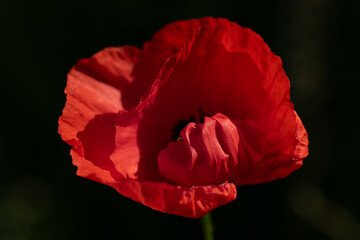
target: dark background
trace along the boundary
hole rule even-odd
[[[238,188],[238,196],[236,200],[212,212],[216,239],[360,239],[359,144],[359,53],[359,1],[322,0],[236,1],[171,1],[163,2],[132,0],[128,1],[101,0],[94,3],[87,1],[2,1],[0,3],[0,63],[1,95],[0,140],[0,240],[44,239],[202,239],[200,220],[186,218],[160,213],[124,197],[111,188],[76,176],[69,154],[70,147],[61,140],[57,132],[57,122],[65,102],[64,90],[66,82],[66,74],[78,59],[88,57],[107,46],[134,45],[140,47],[157,30],[166,24],[176,20],[210,16],[227,18],[243,26],[249,27],[261,35],[273,51],[283,59],[285,70],[290,78],[292,99],[296,109],[309,133],[310,155],[304,162],[304,166],[287,178],[269,183]]]

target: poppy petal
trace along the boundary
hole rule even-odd
[[[59,120],[59,132],[64,140],[73,146],[77,133],[83,130],[90,120],[94,118],[96,114],[112,113],[116,113],[124,107],[121,101],[121,85],[129,84],[132,80],[131,74],[132,68],[136,60],[138,50],[133,47],[121,47],[117,48],[113,47],[104,49],[90,58],[81,60],[69,71],[65,92],[67,99],[62,115]],[[117,78],[118,82],[115,82]]]
[[[68,75],[67,84],[65,91],[67,98],[66,104],[62,115],[59,120],[59,129],[62,139],[75,148],[70,151],[73,158],[73,164],[78,167],[77,175],[98,181],[108,185],[121,177],[110,160],[109,156],[115,145],[115,125],[116,113],[123,108],[121,97],[121,83],[110,82],[118,78],[119,82],[128,83],[132,80],[130,74],[136,58],[137,50],[133,47],[123,47],[119,48],[107,48],[101,51],[90,58],[81,60],[72,68]]]
[[[138,60],[138,57],[140,53],[139,49],[133,46],[125,46],[121,47],[109,47],[102,50],[95,54],[89,58],[80,60],[75,67],[77,71],[79,71],[97,80],[117,88],[121,90],[133,81],[132,72],[134,66]]]
[[[281,123],[280,125],[273,129],[273,131],[257,135],[255,141],[251,142],[248,142],[248,150],[257,149],[263,149],[264,153],[262,160],[254,165],[250,165],[246,168],[238,171],[237,177],[233,180],[236,185],[246,185],[263,183],[286,177],[303,165],[303,158],[307,157],[308,153],[308,142],[307,133],[300,119],[294,110],[291,112],[287,111],[287,115]],[[244,128],[244,136],[248,139],[253,139],[254,134],[251,128]],[[237,122],[240,129],[241,127],[241,123]]]
[[[205,18],[178,21],[168,24],[155,33],[151,40],[145,43],[142,51],[138,58],[139,59],[136,65],[135,65],[133,73],[134,79],[133,83],[129,87],[129,93],[136,91],[127,97],[133,99],[132,103],[135,105],[139,102],[140,97],[148,91],[153,83],[160,69],[168,58],[172,55],[177,53],[180,49],[184,47],[185,43],[193,38],[196,31],[200,29],[203,26],[219,26],[232,24],[235,25],[235,23],[232,23],[225,19],[220,18],[204,17]]]
[[[193,218],[198,218],[204,215],[214,209],[235,200],[237,191],[235,185],[227,182],[220,185],[200,186],[186,187],[175,185],[165,182],[161,182],[141,181],[128,179],[128,180],[119,182],[113,187],[121,194],[141,203],[154,209],[162,212],[174,214],[181,216]]]

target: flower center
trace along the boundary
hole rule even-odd
[[[203,113],[202,108],[199,108],[199,113],[198,118],[195,118],[194,115],[191,114],[189,119],[183,120],[177,123],[173,129],[172,134],[172,140],[175,141],[179,141],[183,140],[183,139],[180,134],[183,129],[190,123],[192,122],[199,123],[203,123],[204,121],[204,117],[207,116]]]
[[[179,140],[170,143],[167,148],[161,151],[158,156],[158,164],[160,173],[168,179],[177,184],[186,186],[205,185],[215,185],[220,184],[231,179],[231,175],[237,168],[239,161],[239,147],[241,147],[240,133],[236,125],[228,118],[225,115],[218,113],[211,117],[206,117],[200,109],[200,116],[197,122],[191,122],[185,126],[185,121],[177,125],[175,129],[186,126],[180,132],[181,139],[177,138],[173,140]]]

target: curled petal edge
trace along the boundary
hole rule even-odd
[[[296,141],[294,149],[293,158],[295,160],[301,160],[307,157],[309,153],[308,148],[309,142],[307,132],[300,118],[294,110],[295,117],[296,131]]]

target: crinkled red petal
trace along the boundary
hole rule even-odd
[[[62,139],[74,147],[71,152],[73,158],[73,162],[78,168],[77,174],[106,184],[119,178],[121,176],[116,171],[114,164],[110,161],[109,156],[115,145],[115,121],[116,115],[123,107],[121,97],[121,85],[128,84],[133,80],[130,75],[133,66],[136,60],[137,49],[133,47],[121,47],[117,48],[107,48],[101,51],[90,58],[81,60],[72,68],[68,75],[66,91],[67,99],[62,115],[59,120],[59,129]],[[118,82],[114,81],[118,78]]]
[[[256,140],[249,144],[249,148],[253,153],[255,149],[262,149],[263,153],[262,160],[256,164],[251,164],[244,168],[238,170],[237,178],[235,178],[233,182],[237,185],[257,184],[272,181],[272,180],[284,178],[303,165],[303,160],[308,154],[308,142],[307,133],[300,119],[294,110],[290,112],[286,110],[286,115],[282,116],[282,121],[278,120],[279,125],[274,125],[274,129],[270,131],[261,133],[254,137],[253,131],[249,128],[242,127],[244,135],[247,140]],[[241,122],[237,121],[239,128],[241,128]]]
[[[232,24],[238,26],[234,23],[232,23],[225,19],[219,18],[215,19],[211,17],[203,17],[205,18],[178,21],[168,24],[155,33],[152,39],[144,44],[143,50],[139,56],[139,60],[135,66],[133,71],[134,81],[129,87],[129,92],[136,91],[135,94],[129,95],[128,98],[133,100],[132,103],[137,103],[142,95],[148,92],[156,77],[167,58],[176,53],[182,48],[184,47],[185,43],[193,38],[195,32],[203,26],[219,26]]]
[[[119,193],[154,209],[163,212],[191,218],[198,218],[204,215],[214,209],[235,200],[237,191],[234,184],[226,182],[220,185],[201,186],[185,187],[171,184],[167,182],[163,182],[141,181],[128,179],[128,180],[117,183],[114,187]]]

